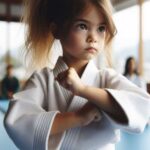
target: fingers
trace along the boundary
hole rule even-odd
[[[100,111],[97,110],[94,120],[96,122],[100,121],[102,118],[102,113],[101,115]]]
[[[72,73],[75,69],[71,67],[69,69],[62,72],[58,74],[56,78],[55,78],[58,82],[62,82],[60,81],[65,80],[70,77]]]
[[[87,112],[84,113],[89,113],[90,111],[90,115],[94,117],[92,117],[93,119],[93,121],[97,122],[101,120],[102,116],[101,111],[100,113],[99,107],[98,109],[96,105],[91,103],[92,102],[88,102],[84,105],[83,109]]]
[[[83,106],[85,109],[89,109],[89,110],[94,108],[95,110],[96,107],[93,103],[89,102],[88,102]]]
[[[55,79],[56,80],[59,82],[63,81],[66,77],[68,73],[68,70],[65,71],[60,73],[59,73]]]
[[[69,68],[69,69],[62,72],[58,74],[56,78],[54,79],[58,81],[60,85],[69,90],[73,89],[71,88],[72,86],[72,72],[74,68]]]
[[[93,117],[94,117],[93,121],[97,122],[101,120],[102,116],[101,112],[100,111],[98,107],[97,109],[97,106],[89,102],[84,106],[88,109],[92,109],[93,113]]]

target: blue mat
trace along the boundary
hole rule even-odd
[[[148,126],[146,127],[144,132],[140,134],[130,134],[126,132],[121,132],[121,138],[120,142],[116,144],[116,150],[150,150],[150,126]]]
[[[4,113],[7,111],[9,103],[9,100],[0,100],[0,111]]]
[[[4,128],[3,124],[4,114],[0,112],[0,150],[18,150],[7,134]]]

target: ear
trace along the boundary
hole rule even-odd
[[[54,37],[54,38],[59,39],[60,37],[59,28],[58,30],[58,25],[55,24],[57,23],[51,23],[50,28],[51,31]]]

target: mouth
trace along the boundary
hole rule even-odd
[[[85,49],[87,50],[85,51],[91,52],[89,53],[93,53],[97,52],[97,49],[93,47],[89,47]]]

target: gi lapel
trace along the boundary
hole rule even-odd
[[[55,90],[57,91],[56,94],[57,92],[58,101],[57,103],[59,104],[59,103],[62,105],[59,107],[64,109],[61,109],[63,113],[64,110],[65,112],[68,107],[70,99],[72,95],[72,93],[64,88],[56,81],[54,82]],[[59,57],[57,61],[56,65],[53,71],[54,75],[54,78],[56,78],[59,73],[64,71],[68,69],[68,67],[63,60],[62,57]]]
[[[92,59],[87,65],[81,77],[82,82],[86,85],[97,87],[101,86],[99,85],[100,83],[100,77],[98,73],[98,70],[95,65]],[[83,106],[88,100],[78,96],[74,96],[68,108],[68,113],[69,111],[73,111],[77,110]]]

